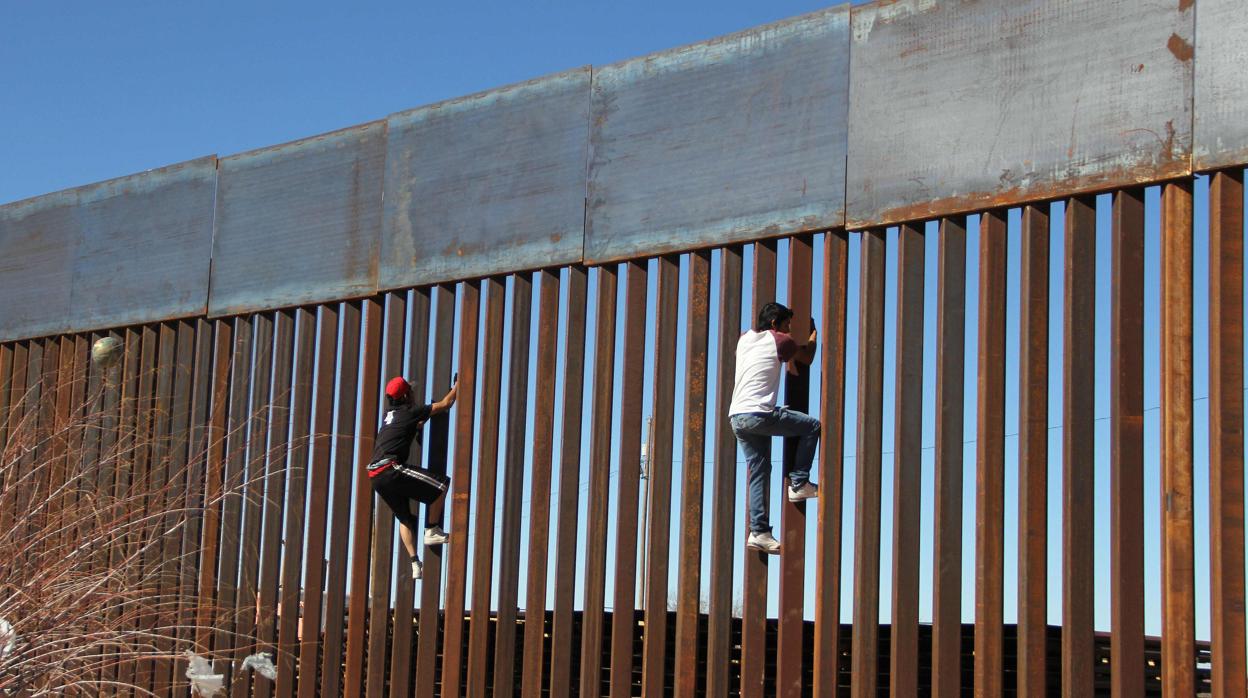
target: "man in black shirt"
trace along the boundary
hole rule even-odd
[[[405,464],[412,449],[419,451],[424,423],[431,417],[449,410],[457,398],[457,381],[440,401],[431,404],[415,403],[410,384],[404,378],[396,377],[387,382],[386,393],[389,405],[377,436],[368,471],[371,486],[391,509],[400,523],[400,538],[411,558],[413,579],[421,579],[422,568],[415,542],[415,532],[420,522],[414,511],[416,502],[431,504],[445,494],[450,480],[439,473]],[[424,544],[441,545],[447,541],[449,535],[435,524],[424,531]]]

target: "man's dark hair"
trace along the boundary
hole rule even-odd
[[[408,404],[410,396],[402,398],[396,398],[388,396],[387,395],[387,399],[389,407],[392,408],[403,405]]]
[[[778,324],[793,317],[793,312],[787,307],[776,302],[768,302],[760,310],[757,323],[755,330],[760,332],[774,328]]]

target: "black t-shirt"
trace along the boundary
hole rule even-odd
[[[424,422],[428,420],[431,414],[431,404],[402,404],[389,408],[383,417],[383,424],[376,437],[370,464],[388,458],[393,458],[403,462],[408,462],[409,451],[420,446]]]

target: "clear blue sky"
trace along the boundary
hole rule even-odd
[[[214,153],[228,155],[385,117],[389,113],[587,64],[603,64],[720,35],[830,6],[816,0],[679,0],[621,3],[602,0],[489,2],[330,3],[326,2],[220,3],[6,3],[0,33],[0,161],[0,202],[7,202]]]
[[[819,9],[827,3],[802,0],[676,0],[636,3],[538,0],[524,3],[238,3],[8,3],[0,30],[0,177],[0,203],[217,153],[223,156],[385,117],[389,113],[582,65],[609,63]],[[1105,201],[1098,216],[1097,363],[1097,628],[1108,629],[1109,237]],[[1149,194],[1148,283],[1146,353],[1148,569],[1147,631],[1159,632],[1158,539],[1158,249],[1156,195]],[[1050,623],[1060,620],[1060,362],[1061,216],[1054,210],[1051,437]],[[1207,396],[1207,300],[1203,189],[1197,189],[1195,396]],[[1208,598],[1207,402],[1197,401],[1197,596]],[[1017,433],[1018,221],[1011,219],[1007,434]],[[923,446],[933,444],[936,235],[929,235]],[[968,228],[966,440],[974,440],[974,406],[977,229]],[[1016,548],[1016,436],[1007,438],[1006,619],[1013,622]],[[964,618],[973,610],[974,530],[974,442],[966,446]],[[924,449],[922,618],[930,620],[932,450]],[[884,450],[892,451],[892,363],[895,283],[890,231]],[[885,454],[881,615],[886,618],[891,554],[891,454]],[[853,457],[846,458],[845,610],[851,593]],[[851,242],[850,376],[855,368],[858,246]],[[1208,637],[1208,608],[1198,603],[1198,635]],[[855,385],[850,379],[846,408],[853,415]],[[847,455],[853,456],[852,428],[846,438]],[[591,352],[594,320],[591,303],[589,345]],[[678,428],[674,458],[682,452]],[[807,589],[814,585],[812,558]],[[680,483],[679,463],[672,478]]]

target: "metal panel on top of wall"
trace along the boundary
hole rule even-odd
[[[1193,13],[1191,1],[1159,0],[883,0],[854,8],[847,215],[851,227],[897,222],[1182,175],[1190,171]]]
[[[210,156],[159,169],[71,189],[0,207],[0,298],[0,341],[126,325],[200,314],[206,309],[216,173],[216,158]]]
[[[63,332],[68,327],[74,244],[77,221],[76,201],[79,190],[69,190],[17,202],[0,207],[0,299],[0,342]]]
[[[1248,46],[1243,39],[1248,33],[1248,10],[1242,0],[1200,0],[1196,19],[1195,94],[1193,165],[1194,169],[1210,169],[1223,166],[1240,165],[1248,161],[1248,69]]]
[[[221,159],[209,312],[215,316],[371,295],[376,288],[387,123],[379,121],[310,138]]]
[[[849,5],[841,6],[708,41],[595,69],[585,259],[596,263],[823,228],[843,226],[844,199],[849,57]]]
[[[585,149],[588,138],[590,71],[587,67],[392,115],[389,119],[384,212],[379,286],[386,289],[440,282],[579,262],[583,249]]]

